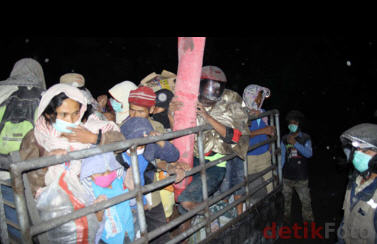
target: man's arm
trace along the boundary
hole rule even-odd
[[[235,128],[228,127],[222,124],[215,119],[207,113],[202,105],[203,104],[198,103],[198,108],[197,113],[205,119],[216,131],[219,135],[223,138],[224,142],[229,143],[236,144],[239,142],[240,138],[242,135],[241,131]]]
[[[281,163],[283,169],[285,162],[285,157],[286,151],[285,146],[283,142],[282,141],[280,145],[281,153]]]
[[[304,157],[308,158],[312,157],[312,149],[311,140],[309,140],[303,145],[301,144],[296,141],[296,144],[295,142],[294,146]]]

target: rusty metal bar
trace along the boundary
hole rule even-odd
[[[166,133],[160,136],[141,138],[104,145],[89,149],[71,152],[69,154],[59,157],[54,156],[25,161],[17,163],[13,163],[9,164],[9,158],[0,158],[0,168],[5,169],[10,169],[12,182],[12,186],[15,191],[15,203],[22,233],[22,241],[25,243],[31,243],[30,236],[41,233],[60,225],[73,219],[78,218],[96,211],[107,208],[118,203],[129,199],[136,196],[136,192],[130,192],[112,199],[85,208],[68,215],[54,219],[58,222],[49,221],[49,226],[44,222],[37,226],[30,228],[30,224],[28,220],[24,188],[22,182],[22,173],[25,171],[55,165],[65,161],[87,157],[106,152],[118,150],[154,142],[171,139],[205,130],[211,129],[211,126],[206,125],[204,126],[194,127],[183,130]],[[175,177],[171,176],[164,180],[150,186],[145,186],[138,189],[139,194],[152,191],[158,188],[158,185],[167,185],[174,182]],[[196,173],[204,169],[214,166],[220,162],[234,157],[236,155],[228,155],[220,159],[207,164],[203,167],[198,167],[186,173],[186,177]],[[258,115],[262,117],[276,112],[273,110]],[[171,229],[175,222],[171,222],[170,227]],[[263,145],[270,142],[268,141],[259,144]],[[203,182],[203,187],[206,182],[206,178]],[[255,148],[261,146],[259,145],[254,145]],[[153,234],[160,231],[154,230]],[[277,139],[280,140],[280,136],[278,134]],[[270,138],[271,141],[276,138]],[[277,125],[279,123],[275,121]],[[144,215],[143,207],[142,211]]]
[[[4,207],[4,203],[6,203],[2,195],[2,188],[1,190],[2,181],[0,181],[0,235],[1,233],[0,239],[1,243],[5,244],[9,244],[9,240],[7,224],[5,220],[6,220],[5,212]]]
[[[162,135],[156,136],[152,136],[143,138],[139,138],[98,146],[92,148],[74,151],[70,152],[65,155],[53,156],[45,157],[23,161],[18,163],[14,168],[21,172],[29,170],[37,169],[59,164],[59,163],[72,160],[77,160],[88,157],[107,152],[121,150],[126,149],[132,146],[144,145],[149,143],[153,143],[162,140],[170,140],[174,138],[190,134],[199,132],[201,130],[205,130],[213,128],[209,125],[204,125],[202,126],[194,127],[179,131],[169,132]]]
[[[275,142],[270,143],[271,149],[271,154],[272,164],[275,165],[276,165],[276,144],[275,146],[276,140],[273,141]],[[269,124],[270,126],[274,126],[274,116],[275,115],[271,114],[269,120]],[[272,185],[274,186],[275,185],[275,181],[274,172],[272,172],[271,176],[273,180],[273,181]],[[278,171],[278,168],[275,170]],[[278,172],[275,173],[278,174]],[[276,139],[276,136],[275,137]]]
[[[139,170],[138,159],[136,150],[136,146],[132,146],[131,149],[131,159],[134,184],[135,191],[136,189],[137,191],[136,197],[137,207],[137,212],[138,220],[140,228],[140,232],[142,237],[147,237],[147,232],[148,234],[144,209],[143,196],[141,189],[141,182]],[[148,243],[148,239],[147,241],[144,243]]]
[[[17,215],[21,231],[22,239],[21,237],[22,243],[25,243],[32,244],[32,241],[30,233],[30,226],[26,203],[25,195],[22,176],[22,172],[18,170],[17,165],[13,163],[10,166],[10,171],[12,186],[14,193],[15,202]]]
[[[209,213],[208,194],[206,171],[205,164],[206,164],[204,155],[203,138],[203,132],[199,132],[198,137],[197,144],[198,142],[198,151],[201,169],[200,173],[201,177],[202,185],[202,189],[203,201],[205,204],[205,209],[204,213],[206,225],[205,231],[206,229],[206,234],[207,236],[210,232],[210,223],[209,219],[210,211]]]
[[[281,151],[280,145],[281,147],[280,132],[280,128],[279,113],[276,113],[275,116],[275,126],[277,134],[277,152],[278,152],[277,156],[278,168],[278,172],[279,184],[283,183],[282,182],[282,173],[281,156]]]

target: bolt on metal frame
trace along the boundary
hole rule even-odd
[[[248,164],[247,157],[244,161],[245,177],[244,181],[225,192],[215,197],[208,198],[206,175],[206,169],[215,166],[219,163],[233,158],[237,154],[226,155],[219,159],[206,163],[204,159],[203,136],[204,131],[214,129],[209,125],[198,126],[178,131],[170,132],[161,135],[122,141],[110,144],[98,146],[93,148],[70,152],[66,155],[45,157],[23,161],[8,157],[0,157],[0,169],[9,170],[11,177],[11,184],[14,191],[15,204],[23,243],[32,243],[32,237],[44,234],[48,231],[70,221],[107,208],[129,199],[136,198],[137,206],[137,213],[140,227],[141,237],[135,240],[134,243],[147,243],[151,240],[175,227],[191,218],[199,213],[205,216],[204,220],[172,239],[169,243],[176,243],[188,237],[205,226],[206,238],[214,235],[216,233],[211,233],[210,226],[211,222],[235,206],[246,201],[246,210],[251,209],[249,201],[251,196],[257,191],[274,181],[273,177],[251,193],[247,186],[251,182],[271,171],[277,171],[278,181],[274,185],[274,189],[272,193],[280,189],[282,185],[281,168],[281,160],[275,150],[280,148],[279,118],[279,114],[278,110],[271,110],[255,116],[249,116],[249,121],[268,116],[270,117],[270,125],[275,126],[277,134],[269,139],[256,145],[249,147],[249,151],[268,143],[272,144],[272,159],[273,164],[268,168],[259,173],[254,177],[249,177],[247,173]],[[131,156],[135,189],[107,200],[90,205],[66,215],[32,224],[29,221],[30,212],[27,206],[28,202],[26,198],[24,177],[27,171],[33,170],[58,164],[67,161],[80,159],[111,151],[125,150],[131,148]],[[160,181],[147,185],[141,186],[136,151],[137,146],[155,142],[162,140],[169,140],[194,133],[198,134],[198,144],[200,165],[186,172],[185,177],[193,175],[200,172],[202,181],[203,202],[194,209],[180,216],[166,224],[148,233],[142,198],[142,195],[162,188],[170,184],[174,183],[176,176],[170,176]],[[247,193],[239,199],[229,204],[223,209],[211,216],[209,207],[214,204],[233,193],[244,186]],[[1,231],[4,231],[4,225],[5,219],[2,219],[0,225]],[[230,223],[234,223],[234,219],[224,226],[225,227]],[[2,199],[0,197],[0,204],[3,205]],[[47,242],[43,238],[41,243]]]

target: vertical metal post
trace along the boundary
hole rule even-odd
[[[143,197],[141,190],[141,183],[139,170],[138,159],[135,146],[130,147],[131,155],[131,160],[134,183],[134,186],[137,191],[136,199],[137,203],[137,214],[140,228],[141,236],[143,237],[147,237],[147,228],[145,214],[144,210]]]
[[[10,166],[10,171],[12,186],[14,193],[15,202],[17,215],[18,215],[18,219],[21,230],[22,239],[22,243],[27,244],[25,243],[32,244],[32,240],[30,234],[30,226],[26,203],[24,188],[22,181],[22,172],[18,171],[16,165],[12,163]]]
[[[282,182],[282,168],[281,161],[280,144],[281,146],[280,137],[280,126],[279,117],[279,113],[276,113],[275,116],[275,125],[277,136],[277,146],[279,154],[277,155],[278,161],[277,159],[278,165],[278,170],[279,184],[283,183]]]
[[[274,141],[270,143],[272,151],[271,149],[271,153],[272,163],[274,165],[276,165],[276,152],[275,145],[276,141]],[[273,114],[271,114],[269,120],[269,124],[270,126],[274,126],[274,118]],[[277,184],[274,177],[273,171],[271,171],[272,175],[272,183],[274,189],[277,185]],[[277,173],[278,175],[278,172]]]
[[[4,203],[2,193],[1,187],[2,189],[2,184],[0,180],[0,234],[1,234],[0,238],[0,242],[4,244],[9,244],[9,238],[7,228],[6,218],[4,208]]]
[[[207,237],[210,233],[210,223],[209,212],[208,193],[207,182],[206,177],[205,160],[204,156],[203,137],[203,133],[204,132],[200,131],[198,137],[198,150],[200,163],[201,169],[200,173],[201,173],[202,188],[203,198],[204,203],[205,201],[206,206],[205,210],[206,228],[206,235]],[[216,167],[218,166],[213,166]]]
[[[244,183],[246,180],[245,188],[246,196],[250,195],[249,194],[249,186],[248,186],[249,184],[247,183],[249,178],[248,171],[248,158],[247,151],[245,158],[244,162],[243,160],[244,168]],[[246,208],[247,210],[250,206],[250,199],[248,196],[246,199]]]

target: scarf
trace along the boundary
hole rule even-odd
[[[268,98],[271,94],[269,89],[268,88],[253,84],[249,84],[244,90],[243,95],[243,106],[246,106],[249,110],[253,109],[262,112],[265,110],[261,109],[265,98]],[[261,102],[259,108],[255,101],[260,91],[262,91],[262,97]],[[267,125],[268,119],[267,117],[262,117],[263,120]]]
[[[92,144],[86,144],[75,142],[69,142],[67,138],[61,137],[61,133],[55,129],[52,125],[47,122],[42,114],[50,102],[54,97],[62,92],[66,94],[66,96],[76,101],[81,104],[79,121],[81,120],[87,108],[87,100],[83,94],[79,89],[66,84],[55,84],[47,90],[45,94],[42,97],[38,109],[34,132],[35,137],[39,145],[49,152],[58,149],[63,149],[69,151],[75,151],[89,148]],[[81,160],[73,160],[71,161],[49,167],[45,177],[45,184],[48,185],[62,173],[63,171],[68,169],[70,173],[77,176],[80,172],[81,166]],[[79,124],[93,133],[98,133],[101,128],[103,133],[113,130],[119,131],[119,127],[112,121],[101,121],[95,114],[91,114],[85,124],[81,123]]]

